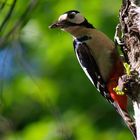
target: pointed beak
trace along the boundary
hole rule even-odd
[[[49,28],[53,29],[54,28],[60,28],[60,29],[65,27],[65,23],[67,22],[63,21],[56,21],[56,22],[49,26]]]
[[[55,28],[59,28],[59,26],[58,22],[57,22],[53,23],[53,24],[48,27],[52,29]]]

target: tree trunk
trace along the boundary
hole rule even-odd
[[[122,76],[120,81],[123,83],[123,90],[132,100],[134,107],[135,118],[137,133],[137,140],[140,140],[140,0],[122,0],[122,6],[120,10],[120,32],[119,37],[121,37],[123,43],[121,48],[123,53],[125,57],[126,62],[129,64],[130,68],[129,73],[126,73],[128,74]]]

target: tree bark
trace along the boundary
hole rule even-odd
[[[125,58],[126,62],[129,64],[130,68],[129,73],[126,73],[128,74],[122,76],[120,82],[121,80],[121,87],[123,82],[123,90],[131,99],[133,103],[134,107],[135,118],[137,133],[137,140],[140,140],[140,0],[122,0],[122,6],[120,10],[120,17],[119,15],[120,23],[120,32],[119,37],[121,37],[121,42],[124,42],[121,44],[123,44],[121,48]]]

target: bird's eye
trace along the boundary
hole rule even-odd
[[[74,12],[69,14],[68,13],[68,18],[73,19],[75,17],[75,13]]]

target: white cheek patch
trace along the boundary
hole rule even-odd
[[[58,20],[58,21],[62,21],[66,20],[72,23],[79,24],[85,21],[85,18],[79,13],[75,14],[75,17],[71,19],[69,17],[68,19],[68,14],[67,13],[62,15],[61,15]]]
[[[83,22],[84,22],[85,18],[79,13],[77,13],[74,18],[74,19],[70,21],[73,23],[79,24]]]
[[[67,19],[67,14],[64,14],[60,16],[58,20],[58,21],[62,21]]]

